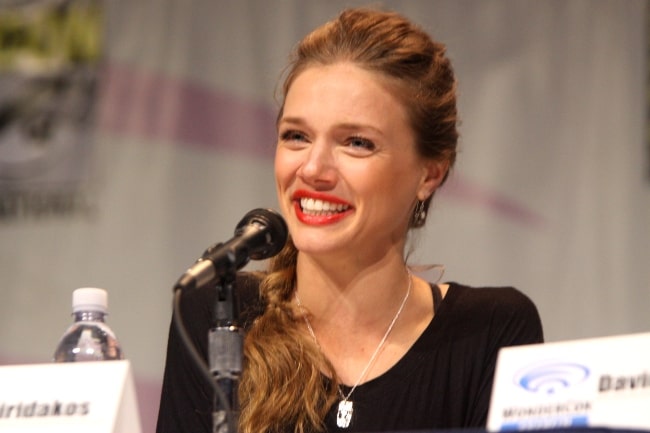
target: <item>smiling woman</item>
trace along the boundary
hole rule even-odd
[[[278,200],[290,232],[290,240],[263,275],[239,274],[237,282],[242,320],[247,331],[244,349],[245,361],[239,391],[241,410],[239,429],[242,433],[342,431],[350,432],[481,427],[485,425],[497,352],[503,346],[542,342],[542,327],[536,308],[528,298],[513,288],[471,288],[457,283],[433,284],[413,275],[405,260],[407,232],[424,224],[433,193],[444,183],[455,160],[457,138],[456,83],[444,46],[399,14],[369,9],[349,9],[305,37],[297,47],[284,84],[284,98],[277,121],[278,139],[274,166]],[[209,385],[202,383],[172,328],[170,334],[157,432],[211,431],[212,400]],[[190,331],[199,343],[210,327],[214,292],[209,288],[186,295],[182,315],[192,318]]]
[[[275,169],[280,205],[290,227],[294,244],[299,250],[313,256],[329,253],[329,261],[350,262],[350,254],[373,261],[378,260],[369,252],[394,250],[399,258],[404,248],[405,236],[416,202],[426,200],[443,180],[449,165],[449,159],[425,159],[418,155],[412,130],[408,121],[408,114],[395,91],[379,73],[368,71],[350,61],[309,67],[295,78],[287,93],[278,125],[279,137],[275,162]],[[345,212],[315,212],[300,205],[312,199],[315,205],[335,210],[341,205]]]

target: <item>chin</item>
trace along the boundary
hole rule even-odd
[[[322,235],[317,237],[311,236],[299,236],[293,237],[292,238],[293,243],[299,252],[310,255],[316,255],[325,254],[337,252],[346,246],[340,243],[334,243],[330,242],[324,243]]]

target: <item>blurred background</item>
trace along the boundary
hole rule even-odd
[[[303,35],[347,6],[372,5],[398,10],[423,26],[435,38],[446,43],[459,80],[461,125],[460,155],[453,175],[434,201],[426,228],[416,234],[411,264],[444,264],[443,280],[476,285],[514,285],[538,305],[548,342],[650,331],[650,148],[648,138],[648,3],[641,0],[424,0],[367,2],[334,0],[126,0],[0,1],[0,13],[0,365],[49,362],[60,337],[70,323],[71,293],[76,287],[99,286],[109,290],[110,323],[134,368],[144,433],[154,431],[170,319],[173,283],[211,243],[231,239],[236,224],[251,208],[276,206],[272,164],[275,141],[276,89],[290,50]]]

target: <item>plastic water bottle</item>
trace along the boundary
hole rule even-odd
[[[105,322],[105,318],[108,313],[107,293],[104,289],[96,288],[80,288],[73,291],[72,304],[74,323],[66,330],[59,343],[54,354],[54,362],[94,361],[117,360],[123,359],[123,354],[120,345],[113,332]]]

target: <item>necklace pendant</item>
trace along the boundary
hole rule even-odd
[[[350,426],[353,410],[353,403],[345,399],[340,401],[338,405],[337,420],[337,426],[341,428],[347,428]]]

